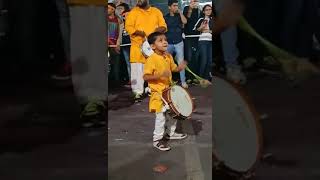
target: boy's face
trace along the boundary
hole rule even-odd
[[[169,10],[174,13],[176,13],[178,10],[178,3],[173,3],[170,7],[169,5]]]
[[[151,44],[151,48],[154,50],[159,50],[157,51],[163,52],[167,51],[168,45],[167,39],[165,35],[161,35],[159,36],[158,36],[154,44]]]

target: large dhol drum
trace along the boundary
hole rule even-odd
[[[163,101],[170,107],[170,111],[169,113],[172,117],[185,119],[190,118],[192,113],[194,109],[194,103],[192,98],[188,91],[180,86],[175,85],[163,91],[162,96]]]
[[[231,83],[219,77],[213,76],[213,163],[214,161],[213,172],[213,176],[242,177],[249,177],[254,174],[253,171],[260,158],[262,146],[262,133],[257,114],[248,99],[240,89]]]

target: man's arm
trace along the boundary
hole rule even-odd
[[[125,26],[125,28],[126,30],[129,35],[133,35],[137,30],[135,27],[135,13],[131,12],[130,11],[126,17]]]
[[[120,45],[122,42],[122,34],[124,26],[124,23],[119,19],[118,18],[119,28],[119,33],[118,31],[119,35],[117,41],[117,46],[121,46]]]
[[[180,10],[178,10],[181,20],[181,21],[184,26],[187,22],[187,19]]]
[[[162,12],[159,10],[158,11],[158,26],[155,30],[156,32],[160,32],[165,33],[167,30],[167,25],[163,16]]]
[[[163,77],[167,78],[171,76],[171,75],[170,71],[165,71],[160,74],[145,74],[143,75],[143,79],[146,81],[152,81],[161,79]]]
[[[144,38],[146,35],[144,31],[140,31],[135,28],[135,20],[136,16],[135,13],[133,13],[129,12],[126,17],[125,26],[125,28],[127,32],[130,36],[140,36]]]
[[[192,14],[193,9],[189,6],[187,12],[187,17],[190,18]]]

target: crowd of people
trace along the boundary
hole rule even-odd
[[[124,81],[126,85],[130,85],[135,95],[135,99],[140,99],[144,91],[144,82],[140,78],[146,58],[140,53],[142,44],[150,33],[154,32],[156,26],[163,27],[163,32],[165,32],[168,42],[168,53],[172,54],[179,65],[184,60],[188,61],[189,66],[192,71],[204,78],[210,80],[212,67],[212,28],[214,21],[213,13],[214,11],[212,6],[208,4],[200,8],[198,0],[191,0],[189,5],[185,7],[182,12],[179,7],[179,2],[176,0],[168,0],[168,9],[169,13],[164,15],[159,9],[152,7],[146,10],[140,9],[136,7],[130,8],[128,4],[122,2],[118,3],[108,2],[108,40],[111,69],[109,78],[116,84],[119,85]],[[183,88],[188,88],[188,84],[192,81],[193,77],[184,71],[181,71],[179,80]],[[132,28],[137,28],[141,31],[141,36],[133,35]],[[121,74],[121,63],[126,65],[127,74]],[[141,19],[141,24],[135,20]]]

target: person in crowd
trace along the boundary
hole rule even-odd
[[[169,12],[170,13],[166,14],[164,18],[166,22],[168,29],[166,35],[169,43],[168,50],[169,53],[174,54],[175,52],[175,58],[178,63],[179,64],[183,62],[184,60],[184,45],[182,36],[183,30],[184,25],[187,23],[187,19],[179,9],[178,6],[178,0],[169,0],[168,2]],[[180,73],[181,86],[185,88],[189,88],[186,82],[185,71],[186,70],[182,70]]]
[[[184,34],[185,36],[192,35],[199,35],[199,31],[194,31],[193,29],[196,23],[200,16],[199,4],[199,0],[190,0],[190,4],[189,5],[184,7],[183,14],[187,19],[187,22],[184,27]],[[186,60],[188,61],[189,67],[193,72],[197,73],[198,62],[196,61],[198,53],[197,54],[198,44],[198,37],[186,37],[184,41],[184,55]],[[193,78],[193,76],[189,74],[187,74],[187,78]]]
[[[213,59],[212,50],[212,38],[213,18],[213,13],[212,6],[208,4],[203,7],[201,18],[199,18],[199,19],[195,25],[194,30],[196,30],[200,32],[201,33],[199,39],[199,53],[200,57],[199,62],[200,67],[199,68],[199,75],[204,78],[208,80],[210,80],[211,79],[210,74],[212,67],[212,57]]]
[[[114,80],[113,84],[120,85],[121,81],[120,74],[120,47],[122,34],[122,30],[121,26],[122,22],[120,18],[115,14],[116,6],[114,3],[108,3],[108,10],[107,8],[108,14],[108,51],[110,54],[110,59],[109,59],[111,66],[111,75],[113,80]]]
[[[131,43],[130,53],[131,73],[131,87],[134,94],[135,101],[137,102],[141,101],[142,96],[144,92],[144,86],[143,73],[144,63],[146,62],[146,58],[144,56],[141,51],[141,47],[148,35],[156,31],[159,32],[164,32],[168,29],[163,16],[162,12],[158,9],[149,5],[149,0],[137,0],[137,6],[132,9],[126,17],[125,28],[128,33],[130,37]]]
[[[228,27],[221,32],[220,37],[221,37],[222,49],[224,60],[226,67],[227,78],[232,81],[236,83],[240,83],[243,84],[246,82],[246,78],[244,72],[243,74],[242,69],[238,62],[239,51],[237,47],[237,29],[236,25],[233,25]],[[216,9],[218,14],[220,13],[222,9],[226,7],[230,7],[234,6],[232,0],[218,0],[216,3]]]
[[[122,25],[123,32],[122,30],[122,44],[127,46],[123,46],[122,45],[121,50],[122,53],[127,66],[128,77],[129,79],[130,80],[131,71],[130,58],[130,47],[131,46],[127,45],[131,43],[129,34],[127,32],[124,27],[126,17],[130,10],[129,5],[125,3],[120,3],[117,7],[118,11],[120,14],[124,23],[120,24]],[[128,84],[129,86],[130,84],[130,82],[129,80]]]

